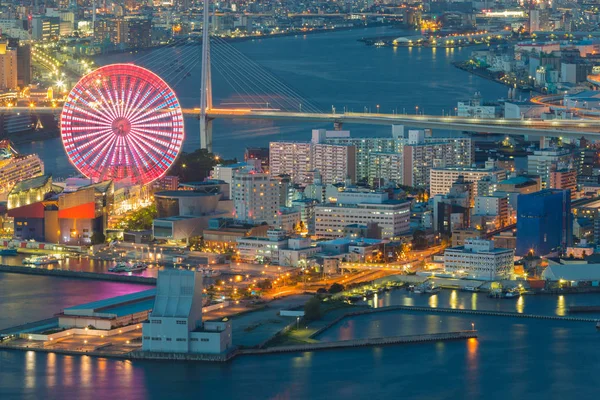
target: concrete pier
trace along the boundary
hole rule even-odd
[[[450,332],[441,333],[404,336],[359,339],[329,342],[310,343],[306,344],[283,346],[277,346],[260,349],[246,349],[238,351],[238,355],[253,355],[292,352],[302,352],[331,349],[336,349],[371,346],[377,346],[399,344],[408,344],[443,341],[458,340],[464,340],[473,338],[477,338],[477,332],[473,330],[468,331]]]

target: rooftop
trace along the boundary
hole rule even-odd
[[[43,186],[51,179],[51,175],[44,175],[24,180],[19,182],[14,185],[10,193],[13,194],[13,193],[24,192],[32,189],[39,188]]]
[[[214,196],[219,194],[213,193],[198,192],[191,190],[171,190],[169,191],[164,191],[158,192],[153,195],[156,197],[199,197]]]
[[[156,292],[156,288],[147,290],[101,300],[69,307],[64,309],[64,315],[84,316],[92,314],[106,314],[107,317],[113,315],[118,317],[152,309]]]

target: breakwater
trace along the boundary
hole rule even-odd
[[[438,308],[418,306],[403,306],[399,305],[395,306],[383,307],[371,310],[359,311],[345,316],[365,314],[376,312],[384,312],[401,310],[408,311],[430,312],[441,313],[461,314],[487,316],[508,317],[553,320],[581,322],[596,322],[599,320],[595,318],[567,317],[552,315],[546,315],[526,314],[514,312],[493,311],[477,310],[442,308]]]
[[[83,279],[102,280],[107,281],[147,284],[156,285],[156,278],[131,275],[121,275],[105,273],[101,273],[82,271],[77,271],[57,269],[35,268],[22,266],[0,265],[0,272],[14,273],[49,276],[73,278]]]
[[[239,350],[237,355],[254,355],[293,352],[303,352],[320,350],[350,348],[356,347],[375,346],[432,342],[441,341],[460,340],[464,340],[472,338],[477,338],[477,333],[474,329],[469,331],[447,332],[441,333],[416,335],[375,338],[357,339],[340,341],[311,343],[295,345],[268,347],[270,348]]]

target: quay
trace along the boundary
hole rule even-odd
[[[600,305],[586,305],[584,306],[572,306],[568,308],[568,313],[596,313],[600,312]]]
[[[121,275],[115,274],[80,271],[65,270],[59,269],[35,268],[22,266],[0,265],[0,272],[14,273],[49,276],[73,278],[99,280],[118,282],[123,282],[156,285],[156,278],[133,275]]]

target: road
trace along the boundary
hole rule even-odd
[[[540,120],[484,119],[449,116],[395,114],[344,112],[346,113],[315,113],[287,112],[275,110],[211,109],[208,113],[208,118],[233,119],[255,119],[345,123],[379,125],[404,125],[416,128],[425,128],[461,131],[471,131],[507,135],[526,135],[546,137],[550,136],[579,138],[583,136],[593,139],[600,137],[600,119],[560,120]],[[31,112],[39,114],[60,114],[61,107],[0,107],[0,113],[21,112]],[[190,117],[197,117],[200,109],[194,108],[184,108],[183,115]]]

